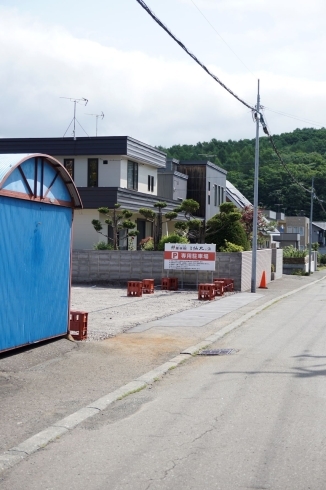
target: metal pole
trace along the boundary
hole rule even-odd
[[[254,293],[256,292],[256,274],[257,252],[257,232],[258,210],[258,186],[259,164],[259,127],[260,93],[260,81],[258,80],[257,100],[256,111],[256,133],[255,156],[255,161],[254,184],[254,197],[253,220],[253,225],[252,248],[252,264],[251,287],[251,292]]]
[[[76,118],[76,105],[77,101],[75,99],[74,104],[74,123],[73,130],[74,140],[76,140],[75,124]]]
[[[310,212],[309,234],[309,266],[308,273],[310,276],[311,272],[311,268],[312,250],[312,229],[313,209],[313,193],[314,177],[312,177],[311,197]]]

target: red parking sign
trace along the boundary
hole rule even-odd
[[[216,244],[174,244],[168,243],[165,244],[164,257],[164,269],[183,270],[215,270],[216,250]]]

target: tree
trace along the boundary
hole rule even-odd
[[[158,202],[154,203],[154,207],[159,211],[157,212],[148,208],[140,208],[139,212],[145,219],[153,224],[153,238],[154,250],[157,250],[158,244],[162,237],[162,233],[163,215],[162,210],[167,206],[167,202]],[[164,217],[167,218],[165,222],[170,221],[176,218],[178,213],[174,211],[165,213]]]
[[[201,243],[205,241],[205,225],[204,221],[193,217],[194,213],[199,209],[199,203],[192,199],[185,199],[174,211],[177,213],[183,213],[186,221],[179,221],[175,223],[175,228],[180,236],[186,236],[189,241],[193,243]]]
[[[241,223],[241,213],[232,202],[225,202],[220,205],[220,212],[207,221],[206,230],[206,243],[216,243],[217,252],[225,247],[225,241],[229,242],[235,245],[239,245],[245,250],[249,250],[249,245],[243,225]]]
[[[107,225],[111,226],[113,230],[113,239],[109,235],[102,232],[103,226],[100,220],[92,220],[93,227],[96,231],[104,236],[109,240],[113,241],[113,250],[119,250],[118,239],[119,230],[123,229],[127,230],[127,237],[133,237],[138,235],[139,231],[135,230],[136,226],[134,222],[130,220],[133,214],[131,211],[124,209],[119,212],[120,204],[115,204],[113,209],[106,207],[102,207],[98,208],[98,212],[103,215],[107,217],[104,221]]]
[[[322,202],[326,200],[326,187],[325,183],[326,167],[326,129],[303,128],[305,129],[297,129],[292,132],[273,136],[276,147],[279,151],[287,168],[282,165],[270,143],[269,138],[260,137],[260,161],[259,198],[265,208],[277,210],[276,205],[281,205],[288,216],[295,215],[302,210],[309,217],[310,203],[310,193],[294,182],[289,173],[308,190],[311,185],[311,177],[315,176],[314,184],[317,196],[322,201],[314,208],[314,221],[324,221],[326,216]],[[254,157],[255,140],[246,139],[237,141],[219,141],[214,138],[207,142],[199,142],[195,145],[176,145],[166,149],[170,157],[182,160],[186,159],[193,160],[200,158],[199,154],[218,155],[219,161],[213,160],[228,171],[228,180],[251,201],[253,200]],[[275,190],[279,190],[279,196],[275,196]]]
[[[250,242],[252,240],[253,226],[253,213],[254,209],[253,206],[245,206],[242,212],[241,221],[244,227],[247,236],[247,240]],[[261,237],[270,231],[274,231],[276,227],[276,223],[268,221],[261,210],[258,208],[257,219],[257,228],[258,238]]]

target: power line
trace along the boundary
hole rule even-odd
[[[191,0],[191,1],[195,7],[208,23],[219,37],[225,44],[236,57],[249,72],[256,78],[252,71],[250,70],[237,54],[224,39],[219,33],[214,26],[209,20],[195,3],[193,0]]]
[[[289,175],[294,182],[300,187],[307,192],[311,193],[311,190],[304,187],[290,172],[281,156],[276,147],[275,143],[271,134],[270,133],[264,120],[263,114],[260,111],[261,107],[255,108],[247,103],[238,96],[230,89],[201,62],[194,54],[190,52],[182,42],[175,36],[172,33],[156,16],[149,8],[143,0],[136,0],[141,6],[152,18],[189,56],[210,76],[221,86],[235,98],[244,105],[252,111],[253,117],[255,121],[259,116],[259,121],[261,124],[264,132],[268,137],[273,149],[282,165]],[[324,212],[326,212],[322,204],[320,199],[315,195],[316,198],[320,204]]]
[[[268,129],[262,115],[261,116],[261,121],[263,125],[263,129],[266,135],[267,135],[272,146],[274,151],[283,167],[286,171],[290,177],[292,181],[306,192],[310,193],[311,195],[312,190],[307,188],[300,182],[293,175],[288,168],[282,157],[279,152],[276,146],[272,136],[268,130]],[[314,191],[314,196],[320,205],[324,213],[325,212],[326,214],[326,212],[322,203],[323,201],[319,199],[315,192]]]
[[[142,7],[153,19],[176,43],[200,66],[201,66],[204,71],[210,76],[227,91],[240,102],[252,111],[255,111],[255,108],[250,105],[243,100],[238,96],[230,89],[216,76],[202,63],[200,61],[195,55],[191,53],[181,41],[177,38],[172,33],[155,15],[148,7],[143,0],[136,0]]]
[[[271,112],[287,117],[304,122],[312,123],[317,126],[322,127],[324,127],[324,125],[320,123],[313,120],[305,119],[301,118],[297,116],[292,115],[284,112],[278,111],[273,110],[265,106],[262,106],[262,108]]]

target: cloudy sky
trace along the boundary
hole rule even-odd
[[[73,102],[60,97],[88,98],[88,106],[77,105],[77,136],[95,135],[95,116],[87,115],[104,113],[105,117],[98,120],[98,135],[128,135],[153,145],[194,144],[200,141],[254,138],[255,130],[250,111],[208,76],[149,16],[136,0],[46,0],[0,0],[0,137],[62,137],[73,117]],[[326,0],[182,0],[145,0],[147,4],[170,30],[227,86],[250,105],[256,105],[257,78],[261,85],[261,100],[271,134],[278,134],[298,128],[326,126],[326,27]],[[72,126],[65,135],[72,136]],[[285,113],[295,117],[287,117],[279,113]]]

